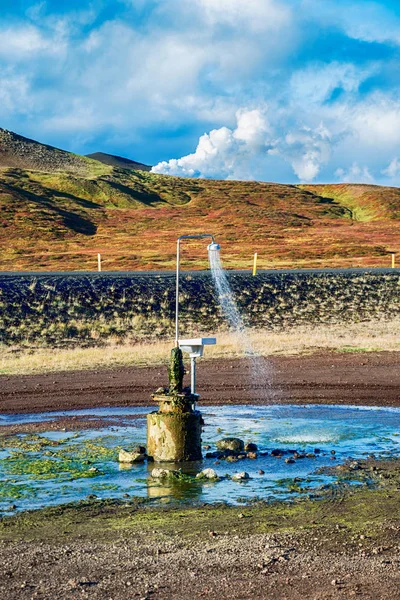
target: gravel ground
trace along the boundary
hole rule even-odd
[[[395,600],[399,598],[400,536],[400,490],[399,486],[400,459],[385,462],[363,461],[359,468],[360,474],[375,478],[375,484],[357,488],[346,486],[325,493],[320,499],[239,507],[212,506],[188,507],[159,507],[127,501],[96,501],[24,513],[0,520],[0,597],[9,600],[37,598],[67,600],[78,598],[113,600],[139,598],[152,600],[209,598],[222,599],[314,600],[360,598],[364,600]],[[332,467],[345,475],[344,466]]]

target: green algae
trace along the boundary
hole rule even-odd
[[[112,443],[114,439],[108,436],[96,438],[96,441],[89,440],[65,447],[52,453],[53,456],[68,458],[80,461],[86,461],[93,462],[100,459],[103,461],[116,461],[118,457],[118,454],[122,446],[110,446],[106,445],[106,442]]]
[[[327,491],[326,496],[316,501],[304,497],[295,503],[278,501],[268,503],[262,501],[246,508],[246,518],[240,518],[243,508],[222,505],[166,507],[152,506],[150,500],[131,498],[123,501],[113,500],[94,500],[22,513],[9,517],[3,517],[0,521],[0,540],[32,539],[58,542],[67,539],[81,538],[114,542],[116,534],[131,539],[133,535],[157,536],[162,539],[170,539],[179,535],[180,542],[190,544],[193,539],[208,540],[210,531],[223,535],[229,534],[241,536],[279,531],[324,530],[329,527],[336,529],[339,523],[342,536],[362,533],[379,540],[388,517],[393,521],[400,521],[400,490],[394,484],[389,494],[383,489],[349,488],[336,498]]]
[[[20,499],[33,497],[36,493],[36,487],[28,484],[14,483],[10,482],[9,480],[5,481],[0,481],[0,500],[5,501],[19,500]]]
[[[58,447],[70,440],[68,439],[59,441],[57,440],[53,440],[37,434],[21,434],[19,435],[0,435],[0,449],[2,450],[17,449],[22,452],[40,452],[49,447]]]
[[[93,484],[91,487],[93,491],[117,491],[120,487],[116,484],[100,483],[96,483],[98,484]]]
[[[80,478],[90,478],[104,474],[98,470],[90,470],[84,465],[75,461],[66,460],[42,459],[35,459],[19,456],[12,456],[3,460],[3,467],[6,473],[10,475],[19,475],[28,476],[29,479],[42,480],[55,479],[72,480]]]

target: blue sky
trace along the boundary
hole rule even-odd
[[[255,179],[286,182],[361,182],[400,185],[400,3],[393,0],[370,2],[366,0],[79,0],[0,0],[0,127],[79,153],[101,151],[123,155],[155,166],[155,171],[179,175],[235,179]]]

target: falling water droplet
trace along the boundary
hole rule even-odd
[[[271,365],[261,356],[255,351],[248,332],[235,300],[233,293],[221,260],[219,250],[209,249],[209,258],[210,268],[222,311],[229,324],[242,351],[250,360],[252,383],[256,382],[261,387],[262,397],[264,399],[272,400],[274,395],[271,386]]]

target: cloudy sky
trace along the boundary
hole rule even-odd
[[[232,179],[254,179],[287,182],[368,182],[400,186],[400,1],[396,0],[145,0],[42,0],[0,0],[0,127],[79,153],[99,151],[118,154],[156,166],[154,171],[179,175]]]

